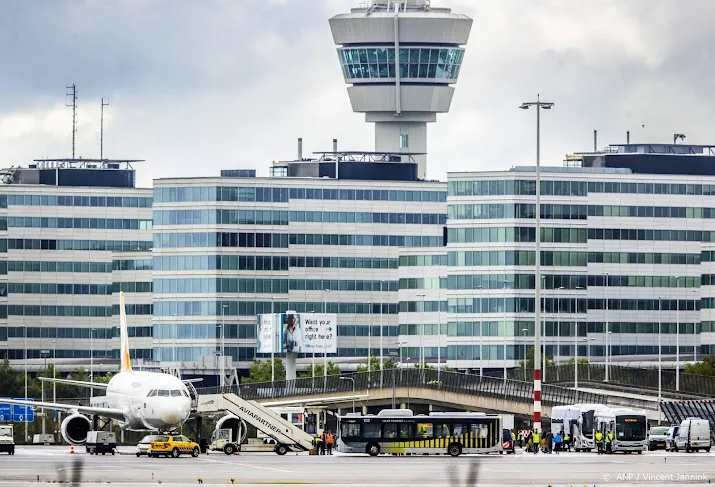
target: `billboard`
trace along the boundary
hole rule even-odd
[[[301,313],[295,313],[289,312],[280,314],[263,314],[257,316],[257,353],[315,353],[319,354],[328,353],[337,353],[337,314]]]

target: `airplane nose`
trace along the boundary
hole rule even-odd
[[[185,412],[185,408],[182,406],[172,405],[170,406],[165,406],[166,409],[161,413],[160,419],[167,425],[175,425],[180,423],[185,420],[186,415]]]

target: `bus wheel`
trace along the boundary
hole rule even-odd
[[[451,443],[448,448],[448,452],[450,456],[455,457],[459,456],[462,452],[462,446],[458,443]]]
[[[280,444],[276,446],[275,451],[278,455],[284,455],[288,452],[288,448],[284,445],[280,445]]]
[[[380,446],[376,443],[371,443],[367,445],[366,449],[368,454],[373,457],[379,455],[380,451]]]

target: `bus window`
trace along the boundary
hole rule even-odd
[[[368,439],[381,439],[381,423],[363,423],[363,438]]]
[[[470,424],[470,436],[473,438],[488,438],[488,426],[485,424]]]
[[[398,423],[383,423],[383,439],[397,439]]]
[[[426,439],[431,439],[433,436],[433,423],[417,423],[416,428],[416,433],[415,437],[417,440]]]
[[[467,429],[464,425],[460,424],[454,424],[453,427],[453,436],[457,436],[461,435],[467,431]]]
[[[343,423],[341,426],[341,436],[344,438],[352,437],[353,438],[359,438],[360,432],[360,425],[356,423]]]
[[[399,429],[398,433],[399,439],[404,440],[410,440],[412,439],[412,435],[411,430],[412,430],[411,425],[410,423],[400,423],[399,425]]]
[[[435,438],[442,438],[450,436],[449,425],[445,424],[435,424],[434,429],[434,434]]]

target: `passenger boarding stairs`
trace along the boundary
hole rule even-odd
[[[245,400],[233,393],[203,395],[199,396],[198,413],[203,414],[225,411],[234,415],[246,422],[275,440],[278,445],[283,445],[295,450],[308,451],[314,447],[314,437],[259,403],[255,401]]]

